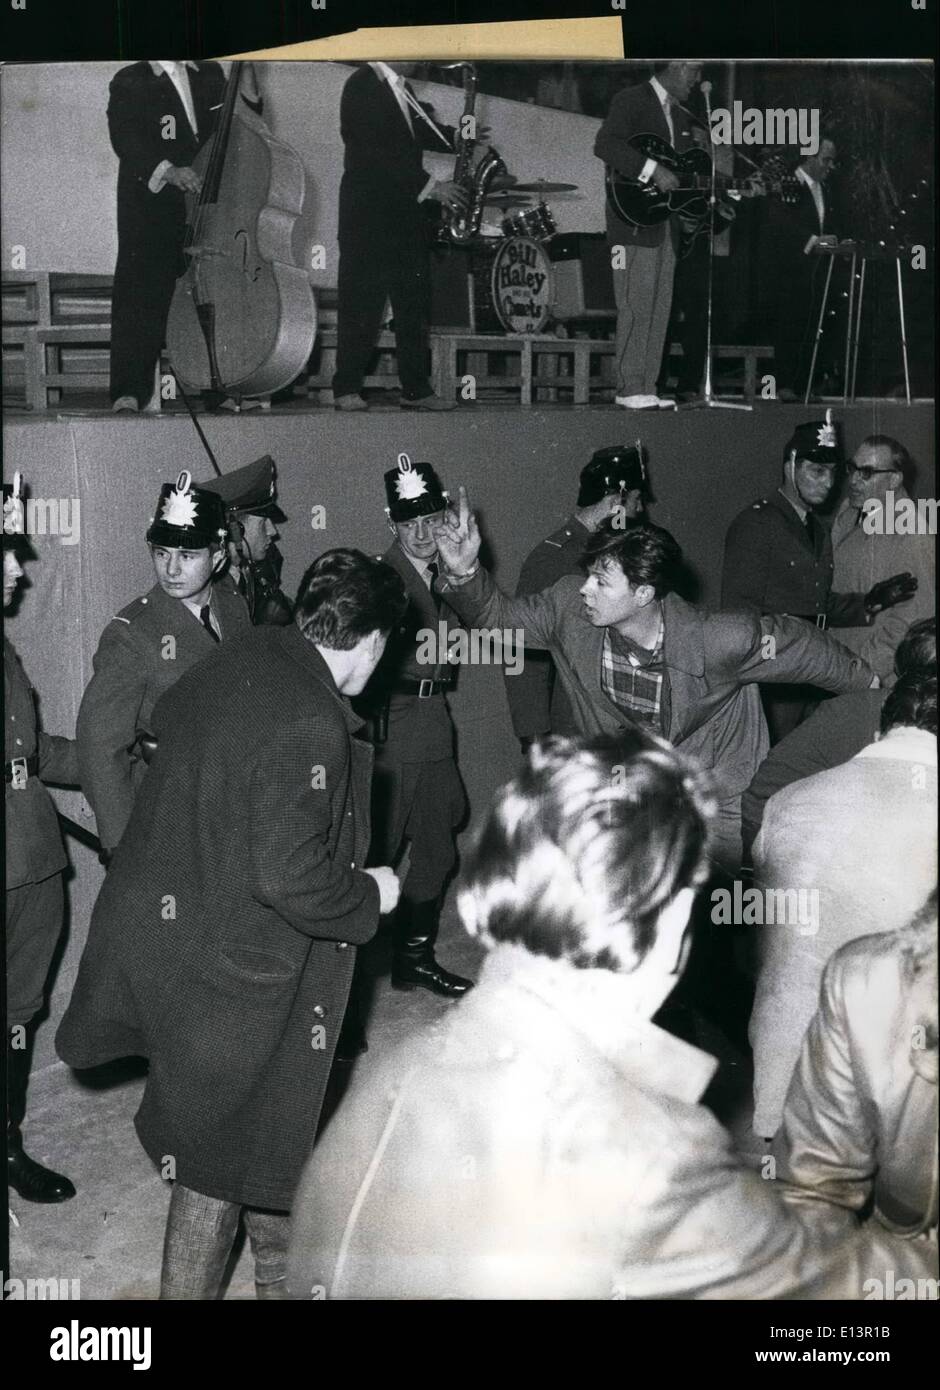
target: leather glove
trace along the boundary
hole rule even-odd
[[[903,572],[890,577],[874,585],[865,596],[864,605],[867,614],[870,618],[883,610],[911,598],[918,588],[918,579],[909,572]]]

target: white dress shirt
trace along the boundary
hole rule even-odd
[[[379,78],[387,83],[401,109],[411,134],[414,135],[414,125],[409,101],[405,91],[405,80],[403,76],[393,71],[386,63],[378,61],[368,63]],[[429,192],[435,181],[431,175],[418,196],[417,201],[422,203],[427,197]]]
[[[179,96],[194,136],[198,137],[198,130],[192,94],[187,69],[196,70],[196,62],[188,60],[184,62],[166,61],[151,62],[151,67],[155,75],[165,73],[170,79]],[[154,170],[148,183],[151,192],[158,193],[166,183],[165,175],[172,162],[164,159]]]
[[[817,212],[819,224],[819,234],[824,233],[825,211],[825,203],[823,191],[821,184],[810,177],[802,166],[796,168],[796,178],[802,182],[811,192]]]
[[[671,96],[655,77],[650,78],[650,84],[661,104],[669,131],[670,144],[675,145],[675,135],[671,112]],[[657,166],[657,160],[647,159],[639,176],[639,182],[648,182]]]

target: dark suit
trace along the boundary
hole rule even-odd
[[[156,76],[149,62],[138,62],[120,70],[112,80],[107,114],[111,143],[120,161],[117,194],[118,251],[112,302],[110,390],[112,402],[122,396],[134,396],[143,407],[153,391],[153,374],[164,340],[168,312],[177,279],[184,269],[182,251],[186,220],[185,196],[180,189],[165,183],[156,194],[148,186],[157,167],[165,160],[178,167],[188,167],[214,130],[226,80],[219,63],[206,62],[187,69],[198,133],[194,134],[175,86],[165,73]]]
[[[614,265],[613,276],[618,313],[616,359],[618,366],[618,395],[655,395],[671,307],[675,259],[679,232],[675,216],[651,228],[637,228],[620,219],[608,205],[606,219],[609,246],[623,248],[623,268]],[[629,144],[630,137],[652,133],[671,143],[680,154],[693,145],[687,117],[674,104],[671,109],[674,132],[673,141],[658,95],[649,82],[619,91],[595,140],[594,154],[608,166],[631,178],[639,178],[646,158]]]
[[[187,673],[159,704],[153,716],[159,747],[97,902],[72,999],[56,1038],[58,1052],[71,1066],[86,1067],[128,1054],[149,1057],[150,1069],[136,1125],[143,1146],[158,1165],[173,1155],[178,1183],[212,1198],[281,1211],[289,1209],[303,1163],[312,1147],[358,946],[371,939],[379,920],[379,895],[375,881],[361,870],[368,842],[371,749],[352,734],[360,726],[316,649],[293,626],[256,629]]]
[[[431,393],[428,375],[429,280],[427,211],[418,199],[429,178],[422,164],[422,149],[445,150],[453,147],[442,143],[417,113],[412,112],[412,131],[390,87],[366,64],[349,78],[342,92],[340,122],[345,154],[339,201],[338,348],[333,388],[335,397],[359,393],[379,330],[386,298],[391,301],[395,324],[399,374],[404,396],[413,400]],[[454,131],[437,123],[451,143]]]
[[[103,849],[112,850],[118,843],[130,816],[136,792],[146,769],[138,748],[139,737],[152,734],[152,712],[159,697],[188,669],[215,649],[216,644],[191,610],[156,584],[147,594],[135,600],[112,619],[104,629],[94,659],[94,673],[84,693],[75,728],[82,788],[94,812]],[[226,580],[213,586],[211,603],[223,640],[246,635],[251,626],[245,601]]]
[[[761,297],[764,317],[774,346],[774,372],[777,389],[787,388],[800,393],[805,389],[818,319],[820,299],[827,271],[827,257],[804,253],[810,236],[835,233],[831,192],[823,187],[824,219],[821,225],[813,196],[808,187],[800,180],[795,203],[786,203],[777,198],[767,199],[766,218],[760,235]],[[834,283],[830,290],[830,306],[835,304]]]

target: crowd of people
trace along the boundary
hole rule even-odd
[[[862,1298],[889,1274],[937,1290],[936,646],[931,538],[877,525],[912,481],[912,463],[899,441],[872,435],[846,461],[839,425],[829,417],[799,426],[784,446],[782,487],[738,516],[727,533],[721,608],[690,603],[681,545],[651,518],[650,460],[642,443],[599,450],[582,469],[574,514],[529,556],[513,597],[480,564],[481,534],[464,487],[451,499],[432,465],[402,455],[384,477],[391,545],[382,558],[333,547],[309,565],[293,603],[279,587],[277,475],[270,457],[202,486],[186,472],[164,485],[146,535],[157,582],[106,625],[72,741],[42,732],[24,669],[5,640],[10,1183],[24,1200],[56,1203],[76,1196],[72,1180],[31,1159],[22,1144],[30,1043],[62,921],[63,844],[46,783],[81,787],[95,815],[105,873],[56,1049],[77,1070],[136,1055],[150,1063],[135,1127],[144,1150],[173,1187],[163,1257],[162,1298],[217,1298],[242,1216],[252,1245],[259,1298]],[[447,698],[460,674],[456,655],[423,639],[445,625],[524,636],[524,674],[505,678],[523,762],[487,807],[478,807],[454,895],[462,926],[487,949],[479,981],[452,973],[436,957],[437,934],[467,807]],[[453,1001],[439,1021],[356,1073],[324,1135],[316,1136],[334,1061],[363,1052],[368,1014],[355,963],[385,917],[393,940],[392,983]],[[727,968],[749,1022],[760,1173],[747,1164],[701,1099],[717,1064],[698,1044],[694,1018]],[[4,486],[4,610],[13,608],[29,550],[21,479]],[[709,930],[709,904],[729,888],[765,910]],[[703,940],[706,953],[678,990],[694,1013],[691,1029],[668,1003]],[[849,475],[831,527],[823,508]]]

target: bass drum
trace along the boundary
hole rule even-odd
[[[538,242],[529,238],[516,237],[501,242],[494,258],[491,273],[492,301],[500,324],[506,332],[516,334],[536,334],[542,331],[550,316],[555,297],[553,268],[546,249]]]

